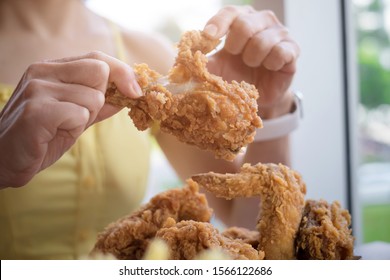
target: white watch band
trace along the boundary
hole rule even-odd
[[[303,116],[302,100],[303,96],[302,93],[298,91],[294,91],[295,103],[295,110],[292,112],[274,119],[267,120],[263,120],[263,128],[257,129],[256,134],[254,138],[254,142],[266,141],[276,139],[284,136],[290,133],[296,129],[299,125],[299,121]]]

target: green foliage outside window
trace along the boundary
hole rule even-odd
[[[377,28],[365,29],[364,26],[357,24],[358,28],[358,53],[360,88],[360,100],[363,105],[368,108],[374,108],[382,104],[390,104],[390,55],[386,59],[384,55],[386,52],[390,54],[390,41],[388,32],[385,28],[385,15],[384,2],[380,0],[374,0],[369,6],[362,9],[356,8],[357,18],[366,16],[365,24],[371,25],[377,21]],[[371,21],[367,16],[371,17]]]

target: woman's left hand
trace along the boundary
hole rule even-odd
[[[259,106],[260,116],[266,119],[272,118],[287,113],[291,108],[293,94],[289,94],[289,89],[296,70],[296,64],[300,51],[299,46],[290,36],[286,27],[282,25],[273,12],[267,10],[263,11],[257,11],[250,6],[226,6],[207,22],[204,31],[215,38],[221,38],[226,35],[224,48],[209,58],[208,68],[210,72],[220,76],[227,80],[245,81],[255,85],[260,92]]]

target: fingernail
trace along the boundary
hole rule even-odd
[[[132,92],[133,92],[136,97],[140,97],[144,95],[142,90],[138,83],[135,80],[131,85]]]
[[[206,25],[203,31],[207,34],[212,37],[216,37],[218,30],[216,25],[212,24],[207,24],[209,25]]]

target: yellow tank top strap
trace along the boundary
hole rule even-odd
[[[123,40],[122,36],[121,31],[118,25],[113,22],[109,20],[108,23],[111,29],[114,41],[114,43],[116,47],[117,58],[125,62],[127,62],[127,57]]]
[[[122,34],[120,29],[118,25],[112,21],[108,20],[107,21],[109,26],[112,32],[113,37],[115,46],[116,48],[116,54],[117,58],[124,62],[128,63],[125,47]],[[156,136],[158,133],[160,129],[160,124],[157,122],[155,122],[151,129],[149,131],[152,136]]]
[[[12,94],[15,88],[16,87],[8,85],[1,83],[0,84],[0,102],[4,102],[8,101]]]

